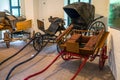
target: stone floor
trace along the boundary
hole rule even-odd
[[[54,44],[50,44],[46,46],[35,58],[28,62],[19,66],[20,67],[15,68],[15,69],[10,76],[9,80],[22,80],[29,75],[30,75],[39,71],[45,68],[57,55],[58,54],[56,50],[56,45]],[[70,80],[79,66],[81,62],[80,60],[73,60],[65,61],[60,57],[48,70],[41,74],[30,79],[31,80]],[[87,61],[86,65],[85,65],[81,71],[77,76],[75,79],[76,80],[114,80],[114,78],[107,64],[107,63],[102,71],[99,70],[98,65],[98,58],[96,58],[93,62]],[[19,54],[8,61],[1,65],[0,66],[0,80],[5,80],[6,77],[11,68],[17,64],[33,56],[36,52],[32,46],[32,43],[21,52]],[[5,43],[0,43],[0,62],[1,62],[11,55],[12,55],[20,49],[27,43],[23,41],[14,41],[16,42],[11,42],[11,47],[7,49]]]

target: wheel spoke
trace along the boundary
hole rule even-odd
[[[94,22],[90,25],[89,30],[92,31],[98,32],[102,29],[104,29],[104,31],[106,31],[105,24],[104,23],[100,21],[95,21],[97,22]]]

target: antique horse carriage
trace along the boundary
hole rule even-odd
[[[38,29],[42,31],[43,33],[38,32],[36,33],[35,34],[36,39],[33,41],[33,46],[35,50],[39,51],[42,47],[46,46],[46,44],[52,41],[53,42],[55,42],[55,40],[57,37],[57,36],[61,34],[64,29],[65,31],[64,24],[65,24],[63,19],[58,17],[53,17],[51,15],[49,19],[48,17],[49,22],[51,23],[49,27],[47,27],[49,28],[45,30],[44,22],[40,20],[37,20],[38,28]]]
[[[99,57],[99,68],[100,70],[103,69],[105,62],[107,58],[107,49],[106,40],[109,33],[109,32],[106,31],[106,28],[103,22],[102,22],[98,20],[104,16],[97,17],[99,18],[94,18],[95,14],[95,9],[93,5],[87,3],[83,3],[83,2],[81,3],[75,3],[68,5],[64,7],[63,8],[68,15],[71,19],[71,23],[68,27],[61,35],[57,37],[56,41],[57,45],[57,49],[59,53],[51,63],[46,67],[42,70],[25,78],[24,80],[27,80],[37,75],[42,73],[48,69],[59,57],[60,55],[63,59],[63,60],[80,59],[82,61],[78,69],[75,74],[71,79],[72,80],[76,79],[75,78],[84,66],[87,61],[88,60],[92,61],[97,57]]]
[[[10,43],[16,34],[17,35],[22,34],[26,34],[30,36],[30,31],[27,31],[28,29],[32,27],[32,21],[30,20],[26,20],[26,18],[22,17],[16,17],[8,12],[0,12],[0,29],[1,31],[5,30],[4,37],[3,39],[6,44],[7,47],[10,47]]]
[[[101,18],[103,18],[103,16],[97,17],[99,18],[94,18],[95,14],[95,10],[94,6],[86,3],[74,3],[69,5],[68,5],[63,8],[67,14],[68,14],[71,19],[71,23],[67,30],[56,39],[57,43],[57,48],[59,53],[63,59],[64,60],[77,59],[81,59],[82,61],[81,65],[79,66],[78,70],[72,78],[71,80],[74,80],[77,75],[81,70],[89,58],[90,61],[92,61],[97,57],[99,57],[99,68],[100,70],[103,69],[105,62],[107,58],[107,47],[106,40],[109,33],[106,30],[105,24],[101,21],[98,20]]]

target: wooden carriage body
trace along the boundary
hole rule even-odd
[[[106,40],[109,33],[110,32],[107,32],[103,29],[100,30],[99,33],[96,33],[92,31],[84,30],[74,30],[72,24],[64,33],[57,38],[58,45],[60,41],[61,42],[63,42],[59,45],[61,49],[67,51],[67,52],[71,52],[81,54],[93,54],[97,48],[102,48],[105,43]],[[91,35],[86,34],[84,33],[88,33],[86,32],[93,34]]]
[[[75,74],[71,79],[72,80],[76,79],[75,78],[84,66],[89,58],[90,62],[91,61],[95,60],[96,57],[99,57],[99,68],[100,70],[103,69],[105,62],[107,58],[107,47],[106,40],[109,33],[110,32],[106,32],[105,28],[103,28],[99,31],[96,32],[88,30],[75,30],[73,29],[73,25],[71,25],[56,39],[59,49],[60,47],[59,53],[63,59],[63,60],[78,59],[82,60],[82,62],[79,67]]]
[[[8,47],[10,46],[10,42],[11,42],[15,33],[15,35],[18,34],[16,35],[23,34],[29,34],[30,36],[30,31],[27,30],[30,29],[32,26],[32,20],[26,20],[25,18],[19,17],[18,18],[13,15],[8,15],[4,12],[0,12],[0,31],[1,31],[5,30],[6,32],[4,34],[4,38],[3,39],[6,44],[7,48]]]

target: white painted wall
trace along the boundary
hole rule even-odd
[[[47,28],[48,28],[50,24],[48,20],[49,17],[51,16],[55,17],[59,17],[64,18],[63,8],[64,4],[64,0],[39,0],[39,19],[42,20],[44,19],[46,29]]]
[[[100,20],[103,21],[106,25],[107,26],[108,13],[109,9],[109,0],[99,0],[95,1],[97,0],[92,0],[92,3],[95,7],[95,15],[96,13],[95,17],[102,16],[103,16],[105,17]]]
[[[4,11],[6,8],[6,10],[10,10],[9,4],[9,0],[1,0],[0,3],[0,11]]]
[[[24,0],[25,4],[25,14],[27,19],[33,19],[34,17],[33,2],[33,0]]]
[[[108,15],[109,4],[109,0],[99,0],[95,1],[97,0],[92,0],[92,3],[95,7],[95,13],[101,15],[105,16],[106,18]]]
[[[25,11],[23,11],[27,19],[32,19],[32,28],[31,31],[32,29],[31,33],[34,29],[34,31],[38,32],[37,23],[37,19],[39,16],[39,0],[24,0],[24,8],[26,9],[22,9]]]
[[[120,34],[119,36],[120,32],[120,31],[115,29],[113,29],[109,27],[108,29],[110,33],[108,40],[108,48],[109,58],[108,62],[109,62],[110,69],[111,69],[114,76],[115,76],[115,80],[120,80],[120,57],[119,59],[120,53],[120,44],[119,46],[120,40]]]
[[[34,28],[33,26],[34,30],[36,30],[37,33],[39,31],[37,25],[37,20],[39,17],[39,10],[40,12],[39,7],[39,0],[33,0],[33,5],[34,17]]]

